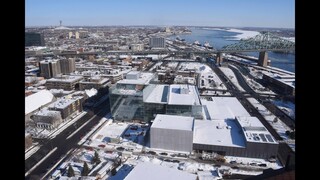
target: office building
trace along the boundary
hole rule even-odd
[[[83,96],[77,96],[67,95],[69,96],[65,96],[52,103],[48,106],[49,110],[54,111],[58,111],[61,113],[61,117],[64,121],[69,119],[71,116],[80,112],[82,112],[83,108],[82,109]]]
[[[60,75],[62,76],[57,76],[54,78],[49,79],[47,80],[45,85],[47,89],[62,89],[68,91],[75,90],[77,85],[77,89],[79,87],[79,83],[83,78],[83,76],[78,76]]]
[[[109,91],[110,101],[110,105],[112,114],[115,120],[121,120],[127,121],[138,120],[143,121],[144,117],[143,96],[143,89],[147,86],[154,75],[153,73],[142,72],[136,71],[131,71],[126,75],[126,79],[118,81],[116,85],[112,86]]]
[[[32,118],[38,128],[41,128],[51,130],[58,127],[63,121],[62,116],[61,118],[61,113],[58,111],[50,110],[46,108],[44,108],[39,111],[33,114]]]
[[[45,44],[44,35],[39,33],[29,32],[25,32],[25,46],[45,46]]]
[[[46,60],[40,61],[40,76],[41,76],[47,79],[54,77],[60,74],[61,74],[60,60],[56,59],[52,59],[54,60]]]
[[[100,89],[104,89],[110,86],[111,84],[110,80],[101,76],[94,76],[86,78],[82,80],[81,80],[79,84],[79,88],[80,90],[91,89],[93,88],[98,90]]]
[[[191,152],[192,150],[193,133],[194,119],[193,117],[175,116],[171,115],[167,115],[157,114],[152,124],[150,131],[150,147],[152,148],[186,152]]]
[[[61,73],[64,74],[70,74],[70,73],[75,71],[76,70],[75,67],[75,60],[74,58],[70,58],[66,59],[67,58],[63,59],[60,59],[60,65]]]
[[[152,48],[165,48],[165,38],[161,37],[151,37],[149,40],[149,46]]]

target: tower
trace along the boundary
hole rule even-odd
[[[62,20],[60,20],[60,26],[62,26]]]

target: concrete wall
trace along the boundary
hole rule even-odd
[[[197,144],[193,144],[193,150],[200,150],[217,152],[221,152],[221,154],[225,155],[236,156],[245,157],[260,158],[264,158],[266,159],[271,157],[272,156],[276,156],[278,151],[278,144],[261,143],[257,143],[247,142],[247,146],[245,148],[237,147],[219,146],[211,145]]]
[[[180,130],[164,129],[151,127],[150,134],[150,147],[152,148],[165,149],[169,150],[180,151],[191,152],[192,150],[193,133],[192,131]]]

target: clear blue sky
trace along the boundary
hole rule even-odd
[[[294,28],[295,24],[295,0],[25,0],[25,21],[26,26],[58,26],[61,19],[64,26],[83,25],[95,26],[106,25],[159,25],[163,26],[178,25],[205,26],[249,27],[269,27]]]

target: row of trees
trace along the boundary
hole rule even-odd
[[[83,167],[81,174],[81,176],[88,176],[88,175],[90,171],[88,166],[86,162],[84,162]],[[92,163],[96,165],[100,163],[101,161],[99,157],[99,153],[98,155],[97,151],[95,151],[94,158],[93,156]],[[67,175],[68,177],[72,177],[75,176],[74,170],[73,169],[71,165],[69,165]]]

